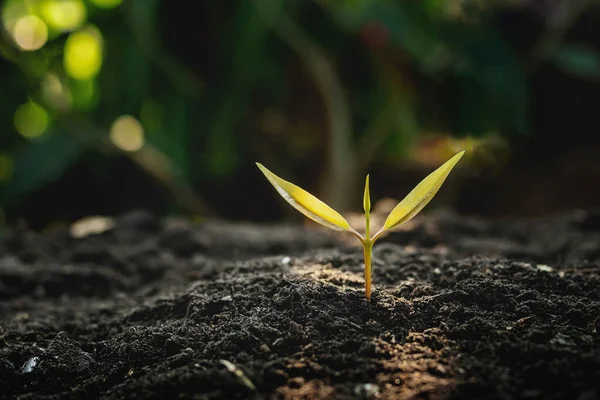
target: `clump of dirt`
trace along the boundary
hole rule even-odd
[[[362,251],[348,242],[313,229],[286,225],[259,225],[211,221],[196,225],[182,219],[160,219],[141,211],[119,217],[103,232],[75,237],[66,229],[40,234],[21,227],[6,234],[0,246],[0,399],[86,399],[90,398],[271,399],[598,399],[600,391],[600,213],[578,212],[544,219],[491,221],[439,212],[418,218],[404,229],[390,234],[374,247],[374,291],[372,303],[364,300]]]

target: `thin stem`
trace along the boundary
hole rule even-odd
[[[370,213],[368,210],[365,214],[366,224],[365,240],[370,241]]]
[[[382,227],[371,239],[370,237],[371,244],[374,244],[376,240],[380,238],[385,232],[386,231],[385,227]]]
[[[368,301],[370,301],[371,291],[371,268],[372,250],[373,242],[370,237],[370,214],[371,206],[369,182],[369,175],[366,175],[365,186],[363,201],[363,208],[365,212],[365,238],[362,242],[364,251],[365,275],[365,294]]]
[[[108,133],[76,115],[70,114],[60,115],[57,122],[70,134],[81,140],[91,148],[111,154],[120,154],[128,158],[168,190],[180,207],[188,212],[205,216],[217,216],[216,211],[211,208],[205,200],[195,193],[192,187],[178,176],[176,168],[168,157],[157,148],[146,142],[143,148],[135,152],[129,152],[121,150],[108,140]]]
[[[536,45],[530,52],[529,60],[527,60],[526,71],[530,73],[544,61],[555,54],[558,49],[562,46],[571,28],[581,15],[593,2],[589,0],[579,0],[581,1],[563,2],[558,2],[547,19],[545,31]]]
[[[366,239],[362,235],[352,228],[350,228],[349,232],[353,234],[360,242],[364,244],[364,243]]]
[[[282,2],[267,0],[263,0],[255,2],[266,21],[280,39],[296,52],[311,77],[322,99],[330,132],[329,143],[329,152],[324,199],[331,206],[336,209],[346,209],[350,208],[349,198],[345,194],[354,192],[357,182],[355,181],[357,166],[357,162],[348,162],[348,160],[356,160],[356,153],[352,140],[352,117],[348,98],[346,94],[339,75],[328,53],[286,13]]]
[[[365,240],[370,242],[370,217],[371,203],[370,196],[369,179],[369,175],[366,176],[364,193],[363,200],[363,208],[365,212],[365,222],[366,220],[365,226],[366,230],[365,235]]]
[[[367,239],[363,244],[364,255],[365,271],[365,295],[367,300],[370,301],[371,299],[371,278],[372,256],[372,250],[373,244]]]

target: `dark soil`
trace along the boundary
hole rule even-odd
[[[66,229],[37,234],[20,227],[6,235],[0,247],[0,397],[11,399],[239,399],[243,398],[320,399],[598,399],[600,395],[600,214],[580,212],[543,219],[494,222],[438,212],[415,220],[407,229],[391,234],[374,247],[374,300],[364,300],[362,251],[344,239],[301,227],[208,222],[197,226],[182,220],[161,220],[138,211],[118,218],[114,229],[76,239]]]

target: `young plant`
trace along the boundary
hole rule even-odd
[[[465,151],[461,151],[425,178],[391,211],[382,228],[370,237],[370,212],[371,206],[369,186],[369,174],[366,179],[363,201],[366,221],[366,231],[364,237],[349,225],[344,217],[316,197],[299,187],[275,175],[260,163],[255,163],[281,196],[291,205],[307,217],[322,225],[335,230],[348,231],[357,237],[362,244],[364,252],[365,278],[365,294],[368,301],[371,297],[371,281],[372,249],[375,242],[386,232],[410,220],[422,210],[435,195],[453,168],[463,155]]]

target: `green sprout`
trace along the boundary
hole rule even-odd
[[[365,295],[368,301],[371,297],[371,279],[372,251],[374,243],[386,232],[410,220],[422,210],[435,195],[453,168],[463,155],[465,151],[461,151],[425,178],[390,212],[383,226],[371,238],[370,231],[370,216],[371,204],[369,186],[369,174],[366,178],[363,201],[366,223],[366,231],[364,237],[349,225],[344,217],[320,200],[308,192],[290,182],[286,181],[274,174],[261,164],[255,163],[281,196],[291,205],[307,217],[322,225],[335,230],[348,231],[358,238],[363,246],[365,271]]]

